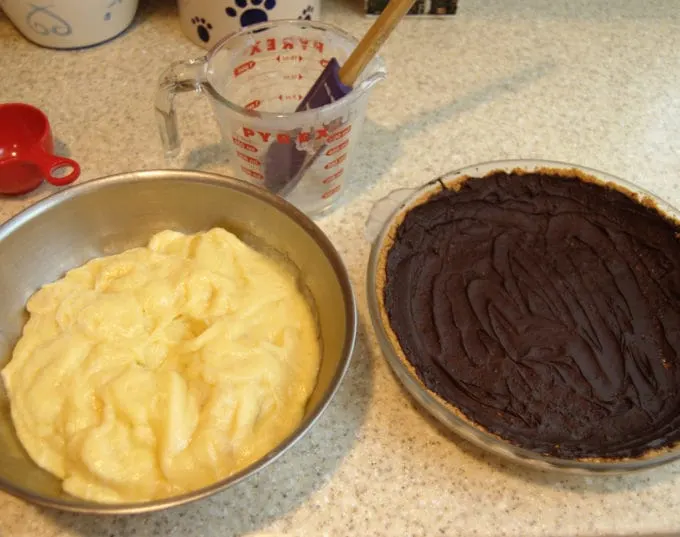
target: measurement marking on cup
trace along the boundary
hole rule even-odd
[[[258,151],[257,147],[249,143],[243,141],[239,138],[236,136],[232,136],[232,140],[234,144],[248,151],[255,153],[259,152]]]
[[[351,131],[351,125],[348,125],[348,126],[341,130],[337,132],[332,132],[328,137],[327,142],[330,143],[334,142],[342,138],[346,135]]]
[[[236,151],[236,155],[243,160],[248,163],[252,165],[259,166],[257,167],[261,166],[261,161],[258,159],[245,154],[238,151]]]
[[[256,66],[256,62],[252,60],[250,60],[234,68],[233,74],[234,72],[234,77],[237,77],[250,70]]]
[[[276,58],[277,62],[302,62],[304,58],[302,56],[296,55],[278,55]]]
[[[347,158],[347,154],[345,153],[335,159],[327,163],[324,167],[324,169],[330,169],[340,164]]]
[[[288,80],[301,80],[303,79],[303,75],[300,73],[298,73],[296,74],[285,75],[284,74],[283,79]]]
[[[298,101],[302,99],[304,97],[303,96],[299,94],[297,95],[280,95],[277,97],[280,101],[289,100],[294,100]]]
[[[331,189],[320,196],[324,199],[327,199],[335,194],[341,189],[341,185],[337,185]]]
[[[264,178],[263,174],[260,173],[247,167],[242,165],[241,168],[246,174],[254,178],[259,180],[263,180]]]
[[[326,184],[330,183],[341,176],[344,172],[344,168],[341,168],[336,172],[329,176],[323,179],[321,183]]]
[[[263,103],[258,99],[257,99],[250,102],[245,105],[245,109],[250,110],[257,109]]]
[[[334,154],[339,152],[345,148],[346,148],[349,143],[349,140],[346,140],[341,143],[327,150],[326,153],[327,156],[331,156]]]

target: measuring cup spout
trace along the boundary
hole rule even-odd
[[[387,71],[384,63],[380,57],[375,57],[365,70],[365,74],[355,86],[354,91],[366,92],[379,82],[385,79],[387,75]]]
[[[207,58],[203,56],[195,59],[173,63],[161,75],[155,99],[155,113],[163,147],[167,158],[176,156],[180,149],[180,143],[174,102],[175,94],[201,90],[206,79]]]

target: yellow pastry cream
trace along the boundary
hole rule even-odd
[[[62,479],[65,492],[88,500],[111,503],[151,500],[190,491],[226,477],[260,458],[282,441],[299,424],[316,381],[320,360],[320,347],[315,318],[292,270],[252,248],[224,229],[215,229],[192,236],[165,230],[152,237],[148,246],[93,260],[40,289],[28,301],[29,320],[2,375],[10,400],[12,419],[21,442],[35,463]]]

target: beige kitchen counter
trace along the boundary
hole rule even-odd
[[[346,204],[318,221],[342,253],[355,285],[362,323],[352,367],[336,398],[313,430],[281,459],[245,483],[191,505],[151,515],[111,518],[64,514],[34,507],[0,492],[0,533],[2,537],[122,536],[383,536],[596,536],[680,532],[680,462],[634,476],[601,478],[559,477],[530,472],[487,455],[444,431],[421,411],[400,386],[377,349],[366,307],[364,275],[369,249],[362,227],[373,203],[393,189],[417,185],[449,170],[482,161],[511,158],[545,158],[582,164],[632,180],[680,206],[680,9],[676,0],[461,0],[460,12],[454,18],[407,20],[383,49],[390,77],[374,90]],[[143,2],[133,28],[112,42],[86,50],[59,53],[31,45],[0,15],[0,101],[25,101],[43,108],[51,119],[60,150],[82,163],[82,181],[117,172],[164,166],[152,108],[156,80],[163,67],[172,61],[200,55],[201,51],[181,35],[173,0]],[[228,172],[217,143],[217,130],[206,101],[196,94],[178,98],[187,167]],[[370,25],[355,0],[324,0],[324,19],[359,35]],[[45,185],[22,199],[0,199],[0,219],[5,219],[54,190]]]

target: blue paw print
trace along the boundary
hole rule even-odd
[[[276,0],[234,0],[235,5],[239,11],[233,7],[226,8],[226,14],[231,17],[239,17],[239,22],[242,27],[268,21],[268,16],[267,12],[273,9],[276,5]],[[244,9],[246,11],[240,11]]]

